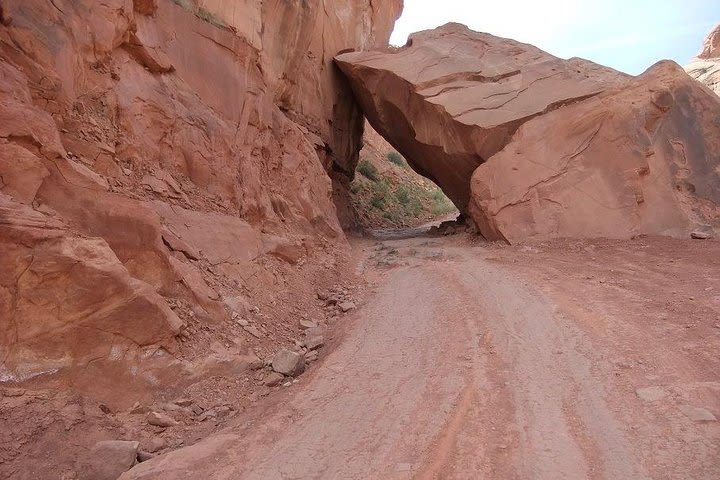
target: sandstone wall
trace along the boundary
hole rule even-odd
[[[343,49],[385,44],[403,2],[339,1],[333,9],[318,1],[278,1],[64,0],[8,0],[0,8],[0,280],[0,382],[19,381],[58,371],[80,371],[91,359],[96,367],[126,359],[126,366],[137,372],[145,349],[175,351],[175,337],[190,314],[167,307],[178,299],[199,309],[201,316],[220,321],[230,314],[223,299],[236,295],[245,278],[264,274],[260,260],[271,257],[290,265],[327,250],[327,245],[344,241],[333,203],[329,170],[352,170],[356,161],[362,119],[342,78],[333,70],[332,57]]]

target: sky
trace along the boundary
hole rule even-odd
[[[567,58],[575,56],[585,58],[631,74],[639,74],[660,59],[671,59],[683,65],[699,52],[704,39],[714,26],[720,23],[720,0],[458,0],[405,0],[404,12],[396,24],[391,41],[395,45],[404,45],[409,33],[436,27],[452,21],[462,23],[475,30],[532,44],[557,56]]]

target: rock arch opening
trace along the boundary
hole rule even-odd
[[[404,157],[377,132],[367,122],[364,129],[363,143],[354,177],[350,185],[350,199],[360,227],[365,230],[386,229],[405,229],[455,218],[460,213],[454,204],[434,182],[413,169]]]

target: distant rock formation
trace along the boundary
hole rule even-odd
[[[628,237],[638,234],[687,235],[694,226],[720,221],[720,100],[691,79],[673,62],[662,62],[635,78],[582,59],[562,60],[527,44],[471,31],[462,25],[449,24],[434,30],[413,34],[405,47],[381,51],[344,53],[335,59],[349,79],[370,123],[400,151],[416,171],[438,183],[462,212],[470,216],[486,239],[501,239],[513,242],[533,238],[564,237]]]
[[[692,77],[705,84],[717,94],[720,95],[720,24],[708,35],[704,43],[702,50],[699,55],[684,67],[688,74]]]

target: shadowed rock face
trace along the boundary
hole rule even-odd
[[[415,170],[437,182],[463,213],[469,214],[487,239],[515,240],[564,236],[627,237],[637,233],[683,234],[696,223],[717,222],[718,216],[720,102],[670,62],[659,64],[637,79],[581,59],[560,60],[532,46],[471,31],[462,25],[450,24],[412,36],[406,47],[379,52],[351,52],[336,57],[372,125],[406,157]]]
[[[163,380],[145,374],[143,366],[159,367],[144,351],[172,350],[183,322],[168,305],[190,304],[207,318],[222,321],[228,314],[221,298],[239,295],[239,280],[263,274],[268,257],[291,264],[344,241],[333,203],[329,171],[353,171],[360,146],[363,117],[331,60],[340,50],[385,45],[403,3],[398,0],[379,6],[353,0],[339,0],[332,11],[318,1],[247,0],[217,1],[126,0],[54,2],[35,0],[8,0],[0,6],[0,308],[0,381],[17,381],[57,371],[90,379],[154,385]]]
[[[688,74],[692,77],[705,84],[717,94],[720,95],[720,24],[707,36],[699,55],[684,67]]]

